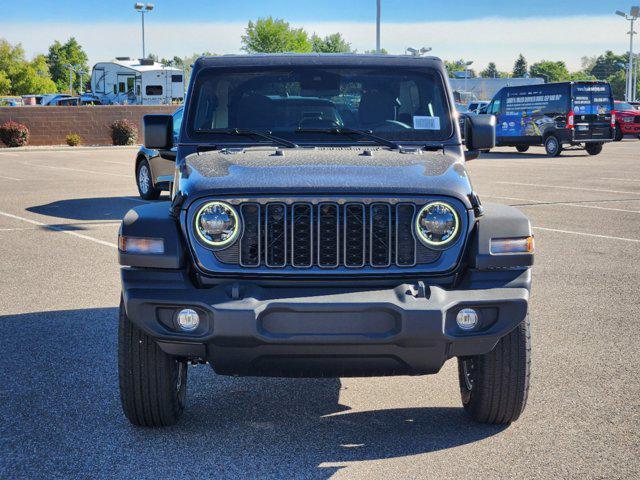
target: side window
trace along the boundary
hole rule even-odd
[[[178,137],[182,121],[183,115],[183,111],[184,110],[180,109],[173,116],[173,132],[174,138]]]
[[[115,94],[119,93],[117,91],[117,86],[115,83],[113,86],[113,93]]]
[[[501,101],[499,97],[492,101],[487,112],[494,115],[498,115],[500,113],[501,107]]]
[[[125,82],[121,82],[123,81],[119,82],[119,92],[121,93],[125,93],[126,91],[126,87]]]
[[[147,85],[145,91],[147,96],[155,96],[162,95],[163,89],[161,85]]]

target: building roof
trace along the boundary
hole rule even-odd
[[[154,62],[151,64],[142,64],[140,59],[126,59],[118,58],[111,61],[97,63],[110,63],[125,67],[137,71],[142,72],[162,70],[169,70],[178,72],[182,70],[172,67],[164,66],[163,64],[158,62]]]

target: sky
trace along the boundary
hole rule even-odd
[[[406,47],[432,47],[432,54],[450,60],[463,58],[474,61],[473,68],[482,69],[492,60],[503,70],[510,70],[517,55],[522,52],[530,63],[544,59],[565,61],[571,70],[580,69],[582,56],[599,54],[609,49],[622,53],[628,51],[628,22],[613,14],[616,9],[627,11],[631,5],[640,1],[552,0],[462,0],[382,0],[382,46],[392,53],[403,53]],[[155,10],[146,16],[146,51],[162,57],[189,56],[196,52],[240,53],[241,37],[248,21],[269,15],[289,21],[292,25],[320,35],[339,32],[359,51],[375,48],[375,0],[238,0],[234,2],[213,0],[154,1]],[[0,0],[0,38],[22,44],[29,56],[45,52],[53,41],[76,37],[88,53],[91,64],[121,56],[141,57],[141,39],[140,16],[133,8],[134,1],[56,0]]]

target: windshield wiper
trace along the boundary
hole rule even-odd
[[[291,148],[298,148],[299,146],[295,143],[286,139],[272,135],[272,131],[261,131],[249,129],[233,128],[228,129],[199,130],[200,133],[222,134],[244,136],[253,136],[266,139],[278,145],[279,145]]]
[[[363,130],[353,129],[346,127],[334,127],[332,128],[298,128],[295,133],[324,133],[342,135],[359,135],[368,139],[372,140],[378,144],[386,146],[393,149],[400,149],[400,145],[397,143],[374,134],[369,130]]]

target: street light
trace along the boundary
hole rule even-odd
[[[615,14],[624,18],[630,22],[630,30],[628,33],[630,37],[629,58],[626,79],[625,99],[628,101],[636,101],[637,74],[634,67],[633,38],[635,33],[634,28],[634,24],[640,15],[640,6],[632,6],[628,15],[620,10],[616,10]]]
[[[142,23],[142,51],[143,53],[142,58],[146,58],[145,43],[145,22],[144,24],[145,13],[150,12],[154,9],[154,5],[150,3],[145,4],[140,2],[134,4],[134,9],[141,13]]]
[[[405,50],[405,55],[407,52],[413,56],[414,56],[418,57],[431,51],[433,47],[423,47],[419,49],[420,50],[411,47],[407,47]]]
[[[473,61],[468,61],[466,62],[465,63],[465,80],[464,89],[466,93],[467,91],[467,82],[469,69],[468,67],[473,64]]]
[[[379,54],[381,53],[381,42],[380,38],[381,18],[381,0],[377,0],[376,11],[376,53]]]

